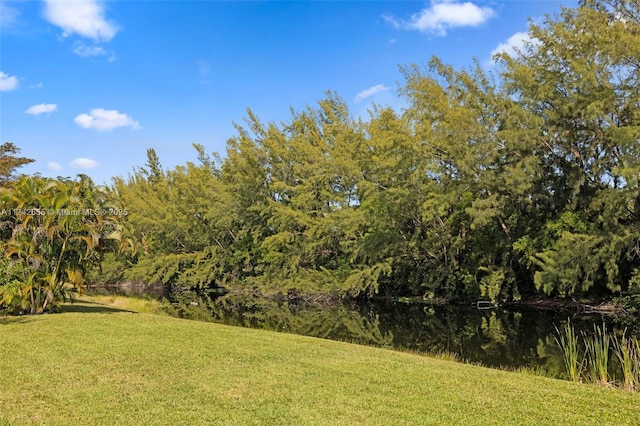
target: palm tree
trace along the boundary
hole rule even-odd
[[[128,240],[122,238],[124,216],[118,213],[122,210],[112,192],[105,188],[95,186],[89,177],[80,174],[77,179],[46,179],[38,177],[24,177],[2,192],[1,203],[10,214],[3,219],[11,225],[12,233],[4,245],[5,256],[20,264],[22,273],[22,286],[19,293],[22,298],[21,306],[33,314],[54,310],[60,300],[67,300],[73,292],[84,290],[84,276],[87,271],[99,265],[103,253],[109,250],[120,251]]]

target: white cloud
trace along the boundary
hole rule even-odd
[[[91,109],[89,114],[84,113],[75,117],[74,121],[82,128],[90,128],[102,131],[107,131],[119,127],[130,127],[135,130],[137,130],[141,128],[138,122],[134,121],[130,116],[120,113],[116,110],[106,110],[102,108]]]
[[[118,30],[117,26],[112,22],[106,21],[104,8],[102,0],[45,0],[45,8],[44,12],[46,20],[50,23],[59,27],[63,30],[62,36],[65,37],[74,34],[97,41],[109,41],[114,37]]]
[[[382,84],[378,84],[362,91],[357,94],[355,98],[355,102],[358,103],[382,91],[385,91],[390,89],[390,87],[387,87]]]
[[[494,10],[488,7],[480,7],[470,2],[459,3],[454,0],[432,0],[430,6],[411,16],[408,21],[400,20],[390,15],[383,16],[383,18],[397,29],[418,30],[416,31],[434,33],[440,35],[445,35],[448,29],[458,27],[477,26],[485,22],[496,14]]]
[[[382,16],[382,17],[385,21],[397,29],[401,29],[403,25],[402,21],[401,21],[397,19],[393,16],[388,14],[386,14]]]
[[[74,44],[74,48],[73,52],[79,56],[83,57],[96,56],[102,56],[108,54],[107,50],[100,46],[87,46],[79,42]]]
[[[18,86],[18,78],[14,76],[10,76],[4,72],[0,71],[0,91],[10,91],[16,89]]]
[[[37,116],[44,113],[49,113],[53,112],[57,110],[57,104],[46,104],[42,103],[42,104],[33,105],[25,111],[25,113]]]
[[[47,165],[47,169],[53,171],[58,171],[62,169],[62,166],[58,163],[49,161]]]
[[[500,43],[491,53],[492,59],[496,54],[505,53],[510,56],[515,56],[517,51],[523,51],[527,43],[531,43],[532,39],[527,32],[517,32],[510,37],[505,41]]]
[[[39,89],[43,87],[43,83],[41,82],[39,82],[37,83],[30,86],[29,85],[29,89],[36,90],[34,89]]]
[[[95,168],[100,164],[96,161],[91,159],[85,158],[78,158],[73,160],[70,164],[71,168],[84,169],[91,169]]]
[[[73,52],[81,57],[102,56],[109,56],[108,61],[111,62],[115,61],[116,59],[115,53],[104,48],[105,47],[95,45],[93,46],[88,46],[81,42],[74,43],[74,48]]]

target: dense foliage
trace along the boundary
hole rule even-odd
[[[576,296],[602,296],[637,291],[640,286],[640,5],[633,0],[586,0],[579,6],[530,26],[530,41],[516,55],[498,54],[494,75],[477,66],[459,71],[434,58],[425,66],[403,67],[405,81],[399,91],[408,105],[401,111],[374,105],[367,120],[353,117],[341,97],[329,92],[316,106],[293,112],[285,124],[261,122],[251,111],[228,144],[225,159],[207,155],[202,146],[195,145],[198,161],[166,171],[152,148],[146,165],[115,181],[112,190],[129,212],[126,221],[138,248],[125,257],[108,255],[102,273],[90,275],[92,280],[157,282],[203,290],[219,287],[246,291],[364,296],[383,294],[431,296],[458,299],[483,298],[517,300],[525,295]],[[35,262],[25,255],[17,266],[28,279]],[[72,261],[79,265],[92,255],[83,244]],[[20,241],[26,245],[43,225],[35,222]],[[61,244],[73,235],[60,231],[57,237]],[[36,180],[20,183],[46,185],[52,183]]]
[[[10,142],[4,142],[0,147],[0,186],[6,186],[12,179],[16,178],[16,170],[22,166],[32,162],[35,160],[24,157],[17,157],[21,150],[14,144]]]
[[[67,299],[72,291],[84,288],[84,274],[99,266],[102,255],[109,251],[119,251],[127,240],[122,238],[122,227],[121,222],[125,212],[114,200],[109,189],[94,186],[93,182],[86,176],[80,176],[75,180],[47,179],[36,177],[22,177],[0,191],[0,220],[5,257],[0,264],[3,274],[0,283],[0,308],[13,313],[44,313],[55,309],[58,301]]]
[[[602,295],[632,290],[640,285],[640,88],[640,10],[636,1],[588,1],[530,28],[531,41],[516,56],[498,55],[498,77],[485,73],[479,65],[470,70],[456,70],[433,58],[426,67],[404,67],[405,82],[401,90],[408,106],[401,112],[374,106],[367,121],[352,118],[343,100],[331,92],[314,107],[295,112],[286,124],[263,123],[251,112],[228,143],[226,159],[210,158],[196,145],[199,162],[164,171],[154,151],[150,149],[148,165],[115,182],[115,189],[132,214],[128,217],[142,247],[131,268],[120,268],[119,278],[205,289],[213,287],[252,288],[284,292],[319,292],[355,296],[379,293],[440,296],[455,298],[519,299],[523,294],[572,295]]]
[[[268,290],[336,293],[346,295],[383,293],[519,299],[522,294],[543,293],[556,296],[624,292],[640,284],[640,195],[638,191],[640,120],[640,14],[637,3],[624,1],[589,2],[529,28],[532,41],[515,57],[499,55],[501,70],[497,81],[478,68],[458,71],[433,58],[426,67],[405,67],[405,83],[401,90],[409,106],[400,113],[388,108],[374,107],[367,122],[351,117],[344,101],[331,92],[316,107],[293,113],[287,124],[262,123],[250,110],[236,137],[229,140],[225,160],[212,159],[197,145],[199,162],[165,172],[152,149],[147,166],[114,183],[116,191],[131,212],[129,218],[143,249],[118,278],[167,283],[204,289],[212,287],[261,287]]]

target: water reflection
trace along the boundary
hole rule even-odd
[[[328,306],[311,306],[304,304],[258,298],[236,297],[229,295],[221,297],[197,297],[191,294],[174,295],[172,306],[169,310],[174,315],[184,318],[217,322],[231,325],[279,331],[316,337],[384,347],[394,347],[394,340],[392,331],[382,332],[379,315],[374,311],[362,312],[356,304],[343,304]]]
[[[168,309],[173,315],[185,318],[222,323],[230,325],[266,329],[350,342],[419,352],[440,353],[444,352],[456,354],[460,359],[492,367],[529,368],[557,376],[565,374],[562,356],[554,338],[555,327],[562,328],[569,316],[578,333],[592,333],[594,324],[605,324],[619,336],[626,327],[632,335],[640,336],[639,324],[630,318],[616,320],[596,315],[578,315],[571,313],[522,308],[518,310],[496,309],[482,310],[469,306],[436,306],[388,301],[378,301],[367,303],[348,303],[329,306],[313,306],[288,300],[278,301],[255,297],[214,294],[206,298],[187,292],[171,294]],[[611,358],[613,369],[617,360]]]
[[[134,297],[149,297],[159,299],[165,297],[170,297],[171,291],[167,285],[159,284],[148,285],[137,282],[126,282],[128,283],[106,284],[92,284],[87,287],[86,292],[90,295],[120,295]]]
[[[384,316],[380,316],[380,329],[382,333],[391,332],[394,337],[393,347],[429,352],[449,352],[457,354],[462,359],[487,366],[516,368],[525,367],[540,371],[546,371],[548,375],[560,376],[564,374],[564,366],[561,352],[555,341],[555,327],[561,328],[570,317],[578,333],[592,334],[594,324],[606,323],[608,329],[620,336],[626,326],[629,332],[638,336],[637,324],[622,322],[596,315],[575,315],[571,313],[528,309],[511,310],[503,309],[481,310],[472,307],[450,306],[440,306],[426,307],[414,304],[381,303],[370,308],[386,312]],[[612,369],[617,368],[615,360],[611,359]]]

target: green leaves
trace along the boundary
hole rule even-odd
[[[124,241],[121,237],[122,208],[113,209],[117,204],[108,189],[95,186],[89,178],[81,175],[75,180],[57,180],[34,177],[23,177],[2,191],[3,224],[12,231],[10,237],[3,242],[4,255],[13,274],[8,280],[0,285],[3,296],[0,305],[4,305],[17,312],[41,313],[56,309],[57,302],[68,299],[71,291],[81,291],[84,285],[83,273],[98,266],[102,254],[109,250],[118,251]],[[17,296],[20,301],[19,306],[13,301]]]
[[[407,103],[403,112],[373,104],[368,120],[352,119],[345,102],[331,91],[315,105],[293,112],[286,123],[262,122],[251,110],[228,143],[225,160],[206,154],[202,146],[194,145],[199,162],[164,171],[155,152],[149,149],[147,164],[127,179],[116,179],[114,190],[130,212],[126,224],[135,236],[136,254],[109,271],[126,268],[125,278],[199,288],[257,286],[264,290],[325,292],[348,296],[383,294],[443,296],[449,298],[514,299],[540,293],[557,296],[624,291],[640,282],[640,13],[637,2],[624,0],[589,0],[529,28],[531,40],[515,58],[502,53],[496,75],[488,75],[477,62],[471,69],[456,70],[434,57],[426,66],[402,67],[405,81],[400,91]],[[86,249],[77,256],[87,257],[98,240],[88,231],[66,242]],[[34,235],[36,240],[64,234],[65,221]],[[43,262],[43,252],[25,253],[25,266]],[[37,227],[33,217],[22,217],[15,229]],[[24,184],[23,194],[38,194],[41,190]],[[118,237],[118,228],[103,238]],[[72,217],[67,226],[77,226]]]
[[[21,151],[17,146],[10,142],[4,142],[0,147],[0,186],[5,186],[12,180],[16,178],[15,171],[22,166],[33,162],[34,160],[22,157],[15,157]]]

